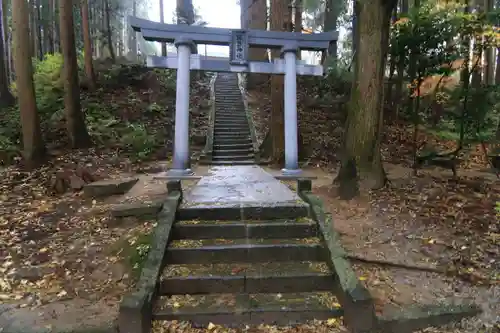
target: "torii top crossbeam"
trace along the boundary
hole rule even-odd
[[[309,34],[304,34],[296,32],[282,32],[278,31],[230,29],[220,28],[203,27],[190,25],[181,25],[160,23],[135,17],[129,17],[130,24],[135,31],[141,32],[145,40],[160,42],[174,42],[181,35],[188,37],[196,44],[223,45],[230,45],[232,41],[232,36],[234,32],[246,35],[248,46],[276,49],[279,49],[293,43],[298,48],[301,50],[320,51],[327,50],[330,44],[337,41],[338,35],[337,31]]]

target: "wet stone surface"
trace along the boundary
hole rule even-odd
[[[191,192],[187,194],[182,204],[181,208],[224,207],[256,207],[261,206],[265,207],[276,206],[307,207],[307,205],[297,194],[293,192],[284,184],[276,180],[273,176],[266,172],[261,167],[253,166],[234,166],[214,167],[210,169],[209,174],[201,179]]]

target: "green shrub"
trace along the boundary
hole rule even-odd
[[[61,76],[63,64],[63,57],[59,52],[54,54],[46,54],[43,60],[39,60],[35,61],[34,72],[35,93],[39,110],[42,114],[54,112],[63,107],[64,86],[64,82]]]
[[[140,124],[138,125],[132,124],[128,124],[125,135],[121,138],[121,142],[131,149],[136,158],[140,160],[144,159],[151,155],[154,150],[155,144],[156,139],[154,135],[148,133],[144,125]]]

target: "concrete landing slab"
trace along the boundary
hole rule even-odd
[[[204,176],[190,192],[186,194],[180,208],[181,210],[194,209],[214,210],[224,208],[233,210],[233,218],[243,217],[243,210],[238,210],[241,208],[259,208],[262,210],[269,208],[275,208],[282,212],[287,209],[294,212],[293,216],[298,215],[307,215],[309,205],[300,198],[297,194],[293,192],[284,184],[277,180],[270,174],[265,171],[260,167],[255,165],[250,165],[246,166],[226,166],[214,167],[209,170],[208,175]],[[248,219],[252,214],[246,214]]]

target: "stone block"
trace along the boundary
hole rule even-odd
[[[153,217],[157,215],[161,209],[164,203],[157,201],[159,202],[148,202],[150,203],[140,202],[124,203],[115,205],[111,210],[111,216],[115,218],[134,217]]]
[[[83,188],[85,197],[100,198],[115,195],[120,195],[125,193],[131,189],[137,182],[139,178],[127,178],[123,179],[113,179],[97,181],[86,185]]]

